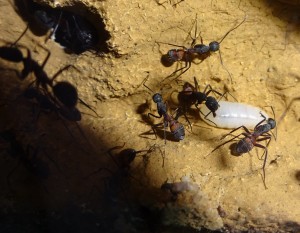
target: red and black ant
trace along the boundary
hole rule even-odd
[[[229,33],[236,29],[245,22],[247,16],[246,14],[243,20],[236,26],[231,29],[218,41],[212,41],[207,45],[203,44],[203,40],[201,36],[201,44],[196,44],[196,39],[199,35],[197,37],[197,17],[196,15],[195,25],[196,29],[195,30],[195,36],[194,38],[190,35],[192,39],[192,42],[189,48],[182,46],[174,44],[161,42],[156,42],[158,43],[165,44],[177,47],[180,49],[172,49],[167,52],[167,54],[163,55],[161,59],[163,64],[166,64],[167,67],[178,61],[184,61],[186,65],[176,70],[164,79],[163,81],[171,77],[178,72],[183,71],[174,79],[176,79],[186,72],[191,66],[191,64],[195,58],[200,58],[201,62],[211,55],[212,51],[213,52],[219,51],[220,56],[220,60],[222,65],[228,73],[232,83],[232,78],[230,73],[223,64],[223,63],[220,51],[220,45],[224,39],[228,36]]]
[[[179,122],[176,120],[180,117],[178,113],[174,118],[172,115],[168,114],[168,110],[167,103],[163,101],[162,95],[158,93],[155,93],[152,98],[155,103],[156,103],[159,116],[155,115],[151,113],[148,113],[148,117],[150,118],[150,116],[157,118],[162,118],[163,116],[164,136],[165,142],[166,144],[166,127],[170,126],[169,127],[174,139],[178,141],[183,140],[185,135],[184,126]],[[147,81],[148,77],[143,81],[143,84],[146,88],[152,92],[154,92],[144,83]],[[161,123],[158,124],[153,126],[152,128],[155,133],[155,127],[159,125],[161,125]]]
[[[262,114],[260,115],[264,118],[257,124],[252,132],[247,128],[245,126],[241,126],[235,129],[234,129],[227,134],[222,137],[221,140],[230,135],[232,136],[232,133],[242,128],[246,132],[243,132],[235,136],[229,140],[219,145],[213,150],[210,153],[210,154],[217,150],[217,149],[230,142],[231,142],[236,139],[239,139],[235,147],[235,149],[234,153],[238,156],[251,151],[254,147],[256,147],[264,149],[264,152],[260,159],[264,159],[262,168],[263,172],[263,182],[266,189],[267,187],[265,181],[265,168],[268,154],[268,150],[267,148],[271,140],[272,136],[269,132],[276,127],[276,121],[272,118],[268,118],[268,119]],[[262,141],[266,141],[267,140],[266,146],[259,144],[258,142]],[[244,136],[244,137],[240,139],[239,136]],[[276,135],[273,135],[275,139],[276,139]],[[266,121],[265,125],[262,123]],[[274,115],[274,111],[272,107],[272,109]]]

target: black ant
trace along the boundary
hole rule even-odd
[[[124,180],[124,178],[130,177],[140,184],[142,184],[141,182],[131,175],[130,174],[130,166],[138,154],[142,156],[144,156],[154,151],[156,147],[156,145],[152,146],[147,150],[137,150],[130,148],[124,149],[119,152],[119,153],[114,155],[112,152],[116,150],[118,150],[124,148],[125,144],[125,143],[121,146],[116,146],[108,150],[107,152],[110,157],[114,163],[117,167],[117,170],[112,170],[108,168],[101,167],[99,168],[95,171],[86,176],[85,175],[85,179],[90,177],[104,170],[111,174],[111,176],[104,178],[107,178],[106,183],[105,183],[108,187],[108,189],[110,192],[108,196],[111,198],[111,197],[116,195],[119,191],[124,190],[123,186]]]
[[[1,138],[5,140],[5,141],[9,143],[9,146],[7,150],[11,157],[14,157],[18,159],[18,164],[11,170],[7,176],[7,183],[10,189],[12,190],[10,183],[10,178],[20,163],[31,173],[35,176],[41,179],[46,179],[48,178],[50,174],[50,170],[48,164],[44,161],[39,158],[38,157],[39,151],[38,153],[38,148],[34,148],[33,146],[29,145],[27,145],[25,150],[22,144],[17,138],[16,133],[12,130],[1,131],[0,134]],[[60,169],[54,160],[52,159],[47,155],[46,155],[49,160],[54,163],[56,167],[60,170]]]
[[[164,79],[163,81],[177,73],[177,72],[182,71],[175,79],[176,79],[186,72],[191,66],[191,64],[195,58],[200,58],[201,62],[211,55],[212,51],[213,52],[219,51],[220,56],[220,60],[222,65],[228,73],[232,83],[232,78],[230,72],[224,67],[220,51],[220,45],[225,38],[234,30],[244,23],[247,17],[245,14],[243,21],[236,26],[231,29],[218,41],[214,41],[210,42],[208,46],[203,44],[203,41],[201,35],[201,44],[196,44],[196,38],[199,36],[196,36],[197,32],[197,16],[196,14],[195,27],[196,27],[195,32],[195,36],[194,38],[190,35],[192,38],[192,42],[190,48],[186,48],[185,46],[161,42],[156,42],[159,43],[165,44],[181,48],[179,49],[172,49],[167,52],[167,54],[162,56],[162,62],[166,64],[170,65],[178,61],[184,61],[186,65],[176,70]]]
[[[245,132],[239,134],[239,135],[235,136],[231,139],[219,145],[213,150],[209,153],[211,154],[212,153],[219,148],[228,143],[238,138],[238,140],[241,135],[245,137],[241,139],[237,142],[237,143],[235,147],[235,153],[238,157],[239,156],[252,150],[254,146],[255,147],[258,147],[264,149],[264,152],[260,159],[264,160],[262,168],[263,172],[263,182],[266,189],[267,187],[265,181],[265,167],[267,159],[268,153],[268,152],[267,148],[270,142],[272,137],[270,133],[269,132],[276,127],[276,121],[272,118],[268,118],[268,119],[261,113],[260,113],[263,118],[255,127],[252,133],[248,128],[244,127],[246,126],[241,126],[235,129],[234,129],[230,132],[222,137],[221,140],[230,135],[234,132],[242,128]],[[264,141],[268,139],[266,146],[264,146],[256,142]],[[275,139],[276,141],[276,137],[277,136],[273,135]],[[262,123],[266,121],[265,125]],[[274,115],[274,111],[272,107],[272,109]]]
[[[184,115],[190,107],[191,105],[195,105],[195,106],[204,117],[206,119],[214,124],[211,120],[207,119],[208,115],[212,113],[215,118],[216,116],[216,111],[218,110],[219,106],[218,102],[220,102],[214,97],[208,95],[212,92],[220,96],[220,100],[225,95],[228,93],[235,99],[229,92],[226,92],[222,94],[219,92],[215,90],[208,84],[205,88],[203,92],[200,92],[198,88],[199,86],[195,76],[194,78],[194,85],[196,86],[192,86],[190,83],[186,82],[183,87],[183,91],[179,92],[178,97],[179,102],[182,107],[182,111]],[[210,111],[205,115],[199,108],[198,105],[202,104],[204,102],[206,106]],[[186,116],[187,121],[189,122],[187,118]]]
[[[163,102],[163,100],[162,95],[158,93],[155,93],[152,98],[153,100],[157,105],[157,109],[159,116],[157,116],[151,113],[148,113],[148,117],[150,118],[150,116],[157,118],[163,118],[164,132],[164,136],[165,142],[166,144],[166,128],[169,124],[170,130],[175,140],[179,141],[184,139],[185,134],[184,127],[182,124],[177,121],[177,120],[179,116],[177,113],[175,117],[174,117],[168,114],[167,102]],[[148,77],[143,81],[143,84],[146,88],[152,92],[154,92],[144,83],[147,81]],[[161,123],[157,125],[153,125],[155,126],[161,125]],[[154,128],[152,127],[154,131],[155,132]]]
[[[37,88],[42,87],[45,91],[47,96],[49,96],[55,104],[61,105],[60,109],[63,115],[70,115],[65,118],[70,118],[77,119],[74,121],[80,121],[78,111],[75,107],[78,101],[94,112],[98,117],[98,115],[91,107],[78,97],[77,89],[70,83],[65,81],[57,82],[53,84],[54,80],[63,72],[71,67],[76,68],[72,65],[68,65],[56,72],[50,80],[47,74],[44,70],[44,66],[45,66],[50,56],[50,51],[45,48],[42,48],[47,51],[47,55],[41,66],[31,58],[30,50],[26,47],[27,53],[26,57],[23,56],[21,51],[14,44],[11,46],[6,46],[0,47],[0,57],[6,60],[13,62],[23,62],[24,68],[19,76],[21,80],[24,80],[32,71],[35,75],[35,81],[28,85],[30,86],[34,83]],[[55,100],[53,98],[49,91],[49,86],[52,90],[54,95],[62,104],[60,104]],[[71,117],[73,113],[75,117]]]
[[[20,74],[18,74],[19,78],[22,80],[26,79],[27,76],[32,72],[33,72],[36,78],[35,82],[37,87],[42,86],[46,91],[48,88],[48,86],[52,87],[52,80],[48,78],[48,76],[44,70],[44,66],[45,66],[50,56],[50,51],[45,48],[42,48],[47,51],[47,55],[45,59],[42,64],[43,65],[39,65],[36,61],[31,58],[31,53],[29,49],[24,46],[15,46],[15,43],[10,46],[2,46],[0,49],[0,57],[6,60],[17,63],[18,62],[22,62],[24,67]],[[26,48],[27,53],[27,57],[24,57],[21,51],[18,47],[22,47]],[[63,70],[69,68],[67,67],[61,70],[60,70],[54,75],[52,79],[55,79]]]
[[[64,118],[70,121],[80,121],[81,119],[81,114],[79,110],[77,109],[75,105],[71,107],[70,107],[66,105],[62,104],[56,100],[56,98],[49,93],[45,92],[43,89],[35,87],[29,87],[24,91],[23,96],[29,99],[35,99],[39,105],[41,110],[48,112],[55,112],[62,116]]]

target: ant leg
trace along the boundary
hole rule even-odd
[[[267,142],[265,147],[268,147],[269,143],[270,145],[271,139],[271,135],[270,134],[266,134],[266,136],[262,138],[257,139],[256,142],[268,140],[268,142]],[[262,160],[263,156],[263,155],[259,158],[257,159]]]
[[[16,46],[16,45],[21,39],[25,34],[29,28],[28,23],[25,29],[15,42],[11,45],[11,47]]]
[[[188,49],[184,46],[173,44],[164,42],[160,42],[156,41],[155,42],[160,44],[164,44],[177,47],[182,48],[186,50]]]
[[[95,113],[97,117],[100,117],[96,111],[86,103],[80,98],[78,98],[79,102],[89,109]]]
[[[157,118],[161,118],[163,116],[157,116],[151,113],[148,113],[148,118],[150,118],[150,116]]]
[[[47,55],[41,66],[41,69],[43,69],[47,62],[51,54],[51,52],[46,48],[39,44],[38,45],[38,46],[44,49],[47,53]]]
[[[196,92],[198,92],[199,89],[197,88],[199,88],[198,81],[197,82],[196,77],[194,77],[195,91]]]
[[[176,6],[180,3],[184,1],[185,0],[178,0],[178,2],[176,2],[176,3],[171,6],[175,8],[176,8]]]
[[[53,76],[51,80],[51,83],[63,72],[66,70],[67,70],[71,67],[76,68],[74,69],[78,69],[74,66],[72,65],[68,65],[63,68],[57,71]]]
[[[191,68],[191,63],[190,61],[186,61],[185,64],[185,66],[181,68],[176,70],[168,76],[161,81],[162,82],[163,82],[167,79],[168,79],[178,72],[178,71],[185,70],[182,72],[177,76],[173,79],[172,78],[172,82],[174,80],[176,80],[188,70],[189,70],[190,66]]]
[[[217,126],[217,124],[211,120],[206,117],[210,116],[208,115],[212,113],[211,110],[208,114],[204,115],[204,113],[199,109],[198,109],[200,113],[201,114],[205,117],[203,118],[210,122],[214,124],[216,128]]]
[[[222,136],[220,140],[222,140],[229,135],[230,135],[234,132],[242,128],[244,129],[244,130],[247,134],[248,135],[252,134],[251,133],[248,129],[247,127],[246,129],[246,127],[242,125],[242,126],[239,127],[234,129],[228,133],[223,136]]]
[[[262,119],[254,128],[254,131],[256,131],[259,125],[260,126],[265,120],[266,122],[266,118],[260,111],[260,115],[263,117],[263,121]]]
[[[262,168],[263,172],[263,181],[265,189],[267,189],[266,183],[265,180],[265,176],[266,178],[265,173],[265,167],[267,159],[268,153],[267,147],[260,144],[255,143],[254,146],[264,149],[264,154],[263,152],[262,158],[264,155],[264,160]]]
[[[125,145],[125,141],[124,144],[121,146],[116,146],[112,148],[110,148],[107,152],[111,158],[118,167],[120,167],[119,163],[117,162],[112,153],[112,151],[119,149],[122,149]]]
[[[185,118],[189,125],[191,129],[192,132],[192,127],[190,122],[187,116],[183,110],[180,109],[182,108],[178,108],[177,111],[178,109],[181,111],[178,111],[178,112],[174,118],[175,120],[179,120],[178,119],[181,114],[184,115]]]
[[[207,155],[206,154],[205,159],[207,157],[215,151],[224,145],[232,141],[237,138],[238,138],[242,135],[246,136],[243,134],[245,133],[242,133],[240,134],[236,136],[235,136],[229,140],[219,145],[215,148]]]
[[[197,36],[197,28],[198,30],[197,22],[198,22],[197,18],[197,14],[196,12],[196,16],[194,21],[192,25],[190,30],[189,35],[192,40],[191,45],[190,47],[193,48],[196,43],[197,38],[200,36],[200,32]],[[194,26],[195,24],[195,33],[194,37],[191,35],[192,29]],[[185,0],[180,0],[183,1]]]

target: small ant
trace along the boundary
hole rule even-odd
[[[166,143],[166,127],[170,126],[170,130],[175,140],[179,141],[184,139],[185,134],[184,127],[182,124],[177,121],[177,120],[179,116],[177,113],[175,117],[174,117],[168,114],[167,103],[163,101],[162,95],[158,93],[155,93],[152,98],[153,100],[157,105],[157,109],[159,116],[155,115],[151,113],[148,113],[148,117],[150,118],[150,116],[157,118],[162,118],[163,116],[164,133],[165,145]],[[146,88],[152,92],[154,92],[144,83],[147,81],[148,77],[143,81],[143,84]],[[161,125],[161,123],[157,125],[153,125],[156,126]]]
[[[1,131],[0,134],[1,138],[8,142],[9,146],[7,150],[10,156],[18,159],[18,164],[11,170],[7,176],[7,183],[10,189],[12,190],[10,183],[11,177],[15,170],[16,170],[20,163],[32,174],[40,179],[47,179],[50,174],[50,170],[48,164],[44,161],[38,158],[38,148],[34,148],[32,145],[27,145],[25,150],[22,144],[17,138],[16,133],[12,130]],[[46,155],[49,160],[54,163],[55,166],[60,170],[56,162],[47,155]]]
[[[183,87],[183,91],[179,92],[178,97],[179,102],[183,109],[183,114],[185,114],[190,107],[192,105],[196,105],[195,106],[204,117],[206,119],[210,121],[207,117],[211,112],[215,118],[216,116],[216,111],[217,111],[219,107],[218,100],[214,97],[208,95],[212,92],[220,96],[220,100],[224,95],[228,93],[231,95],[228,91],[223,94],[213,89],[210,84],[206,85],[206,86],[203,92],[200,92],[198,89],[199,86],[195,76],[194,79],[194,85],[196,86],[192,86],[190,83],[186,82]],[[203,104],[201,103],[205,102],[206,107],[210,110],[206,115],[199,109],[198,105]],[[211,121],[214,125],[215,123]],[[235,99],[233,96],[232,97]],[[186,118],[188,121],[187,117]]]
[[[230,73],[223,64],[223,63],[220,51],[220,45],[225,38],[234,30],[244,23],[247,17],[245,14],[243,21],[236,26],[231,29],[218,41],[214,41],[210,42],[208,46],[203,44],[203,40],[201,36],[201,44],[196,44],[196,40],[199,35],[197,37],[197,16],[196,14],[195,25],[195,36],[194,38],[190,35],[192,42],[189,48],[182,46],[174,44],[161,42],[156,42],[158,43],[165,44],[173,46],[180,48],[181,49],[172,49],[167,52],[167,54],[162,56],[162,62],[166,64],[170,65],[178,61],[184,61],[186,65],[176,70],[164,79],[163,81],[177,73],[177,72],[182,71],[175,79],[176,79],[186,72],[191,66],[191,64],[195,58],[199,58],[201,62],[211,55],[212,51],[213,52],[219,51],[220,59],[222,65],[228,73],[232,83],[232,78]]]
[[[147,150],[137,150],[130,148],[124,149],[119,152],[119,153],[114,155],[112,152],[116,150],[122,149],[125,145],[125,143],[121,146],[116,146],[112,148],[110,148],[107,152],[110,157],[114,163],[117,167],[117,168],[118,169],[114,170],[107,168],[101,167],[99,168],[95,171],[86,176],[85,175],[85,179],[89,178],[94,175],[104,170],[111,174],[110,176],[103,178],[106,179],[106,183],[105,183],[108,187],[109,195],[108,195],[110,198],[115,195],[120,191],[124,190],[124,178],[130,177],[140,184],[142,184],[140,181],[130,174],[130,166],[133,161],[139,153],[142,157],[154,151],[156,147],[156,145],[152,146]]]
[[[213,150],[209,153],[211,154],[212,153],[219,148],[228,143],[241,136],[241,135],[245,137],[241,139],[240,139],[236,145],[235,149],[235,153],[239,156],[245,153],[250,152],[253,148],[254,147],[258,147],[264,149],[264,152],[260,159],[264,160],[262,168],[263,172],[263,182],[266,189],[267,189],[267,187],[265,181],[265,167],[267,159],[268,153],[268,152],[267,148],[272,138],[270,133],[269,132],[276,127],[276,122],[273,118],[269,118],[267,119],[262,113],[261,115],[264,119],[262,120],[257,124],[252,132],[247,128],[245,126],[241,126],[231,131],[227,134],[222,137],[221,140],[230,135],[234,132],[242,128],[243,128],[245,132],[238,134],[240,135],[234,136],[229,140],[219,145]],[[256,142],[264,141],[268,139],[266,146],[264,146]],[[276,137],[273,133],[273,135],[276,141]],[[274,111],[272,107],[272,109],[274,115]],[[266,121],[265,125],[263,122]]]

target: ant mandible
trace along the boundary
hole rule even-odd
[[[255,127],[252,133],[247,127],[243,126],[243,125],[231,131],[227,134],[222,137],[221,140],[228,136],[228,135],[232,135],[232,133],[242,128],[246,132],[243,132],[227,141],[219,145],[213,150],[209,153],[211,154],[212,153],[219,148],[228,143],[241,136],[241,135],[245,137],[241,139],[240,139],[236,145],[235,150],[238,156],[251,151],[254,147],[256,147],[264,149],[264,152],[260,159],[264,159],[262,168],[263,172],[263,182],[266,189],[267,189],[267,187],[265,181],[265,169],[268,153],[268,152],[267,148],[270,142],[272,137],[270,133],[269,132],[276,127],[276,121],[272,118],[268,118],[268,119],[262,114],[260,115],[264,118],[255,126]],[[266,146],[262,145],[256,142],[264,141],[268,140]],[[266,121],[265,125],[262,123]],[[273,135],[275,139],[276,141],[276,139],[275,135]],[[274,111],[272,107],[272,109],[274,115]]]

